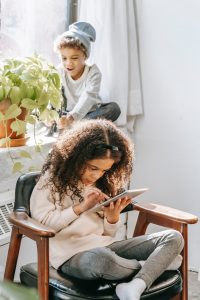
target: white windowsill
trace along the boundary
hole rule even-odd
[[[37,168],[35,170],[40,170],[42,165],[44,162],[46,156],[57,138],[55,137],[47,137],[43,135],[37,135],[36,142],[41,145],[41,153],[35,151],[35,146],[36,146],[33,135],[27,140],[27,144],[25,146],[6,148],[0,148],[0,193],[14,190],[17,178],[21,175],[19,172],[15,173],[12,172],[13,165],[13,161],[16,162],[21,162],[24,166],[23,173],[28,172],[28,168],[33,167]],[[26,151],[30,154],[32,158],[22,158],[20,155],[21,150]],[[11,157],[9,157],[12,156],[12,160]]]

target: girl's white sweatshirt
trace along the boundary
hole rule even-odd
[[[41,223],[50,227],[56,231],[55,237],[51,238],[49,243],[50,251],[50,262],[53,267],[57,269],[57,268],[74,255],[80,252],[88,250],[93,248],[106,246],[118,240],[115,235],[118,229],[121,225],[120,221],[115,224],[108,223],[105,217],[98,213],[89,213],[85,212],[78,216],[73,211],[72,205],[78,203],[78,199],[73,203],[70,196],[66,196],[61,205],[60,201],[53,201],[48,187],[44,187],[45,179],[46,175],[40,178],[33,191],[30,200],[31,217]],[[86,191],[87,187],[83,187],[83,193]]]

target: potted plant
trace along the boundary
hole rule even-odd
[[[55,120],[58,116],[57,111],[61,106],[61,82],[60,77],[54,66],[38,56],[34,55],[34,56],[21,59],[11,58],[2,60],[0,63],[0,146],[19,146],[24,144],[26,140],[24,136],[26,131],[26,127],[27,123],[34,124],[40,120],[43,121],[48,121]]]
[[[36,55],[19,59],[15,58],[11,58],[0,60],[0,147],[6,147],[9,149],[13,146],[21,146],[25,144],[27,137],[25,134],[27,131],[27,124],[31,124],[35,127],[38,121],[51,122],[49,121],[57,119],[58,115],[57,111],[60,109],[62,100],[60,76],[55,67],[42,58]],[[13,169],[14,172],[19,171],[23,168],[22,164],[19,162],[14,164]],[[22,150],[20,156],[30,158],[30,154]],[[38,150],[38,145],[36,145],[37,152]]]

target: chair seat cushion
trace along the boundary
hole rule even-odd
[[[88,299],[95,300],[93,299],[102,300],[117,300],[118,298],[115,293],[115,289],[117,282],[112,281],[98,280],[82,280],[67,276],[58,271],[51,267],[50,268],[49,281],[50,291],[50,295],[49,299],[75,300]],[[157,299],[167,300],[171,298],[181,292],[182,288],[182,280],[181,275],[179,271],[166,271],[156,280],[149,290],[142,295],[141,299],[150,299],[159,300]],[[37,266],[36,262],[31,264],[28,264],[21,267],[20,277],[21,283],[27,286],[32,287],[37,287]]]

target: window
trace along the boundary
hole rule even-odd
[[[4,0],[0,0],[0,47],[1,55],[6,56],[26,56],[34,53],[35,52],[50,60],[51,62],[56,63],[57,61],[57,56],[53,51],[53,41],[57,35],[66,30],[71,20],[68,19],[71,17],[71,8],[73,1],[69,0],[61,0],[57,1],[53,0]]]

